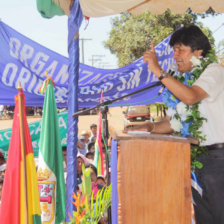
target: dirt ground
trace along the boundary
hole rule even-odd
[[[122,130],[124,126],[124,124],[123,120],[124,116],[122,112],[123,111],[125,110],[123,106],[123,108],[117,107],[113,107],[115,108],[109,108],[109,112],[107,114],[108,122],[108,126],[113,128],[117,130]],[[88,116],[84,115],[86,116],[80,116],[79,119],[79,132],[80,132],[84,130],[90,130],[90,126],[93,122],[94,123],[98,124],[98,120],[99,116],[98,115],[94,115]]]
[[[125,108],[117,107],[113,107],[115,108],[109,108],[109,112],[107,114],[108,119],[108,123],[109,127],[111,127],[116,130],[122,130],[124,126],[123,119],[124,116],[122,112],[123,110],[124,112]],[[93,122],[94,123],[98,124],[98,115],[82,115],[84,116],[79,116],[79,124],[78,122],[79,133],[84,130],[90,130],[90,126]],[[5,120],[0,120],[0,130],[5,129],[12,128],[12,124],[13,120],[12,119],[9,119]],[[31,122],[36,121],[41,119],[41,117],[27,117],[28,123]]]

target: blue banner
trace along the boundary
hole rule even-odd
[[[17,88],[20,81],[26,96],[26,105],[31,106],[43,106],[44,96],[39,93],[39,89],[42,83],[45,79],[46,70],[55,82],[55,94],[57,106],[62,107],[67,107],[68,99],[68,58],[58,54],[24,36],[2,22],[0,22],[0,42],[1,46],[0,57],[0,104],[7,105],[14,105],[14,96],[18,93]],[[103,89],[104,101],[112,100],[149,86],[158,81],[157,77],[152,74],[147,68],[147,64],[140,58],[130,65],[117,69],[101,69],[88,66],[80,63],[79,80],[79,95],[78,100],[79,104],[79,108],[87,108],[95,106],[100,102],[100,94]],[[154,99],[150,101],[158,92],[161,87],[157,87],[126,98],[111,105],[114,106],[121,104],[149,104],[162,101],[160,97]],[[170,36],[155,47],[158,58],[162,68],[167,70],[174,61],[172,58],[173,54],[173,49],[168,45]]]

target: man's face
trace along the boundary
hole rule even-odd
[[[3,183],[1,183],[0,186],[0,199],[1,201],[2,193]]]
[[[67,166],[67,151],[62,151],[63,153],[64,160]]]
[[[84,136],[85,138],[84,142],[86,143],[84,144],[88,143],[90,135],[89,134],[85,134]]]
[[[0,178],[4,178],[6,170],[2,171],[0,173]]]
[[[94,160],[94,154],[87,154],[89,155],[85,157],[89,158],[87,159]]]
[[[197,58],[202,55],[202,50],[196,50],[192,51],[192,49],[188,46],[186,46],[182,44],[175,44],[173,48],[174,49],[174,53],[173,57],[176,61],[176,63],[178,67],[178,71],[182,72],[191,71],[193,67],[192,66],[192,62],[189,60],[193,57],[192,56],[198,57]]]
[[[5,159],[1,157],[0,158],[0,165],[1,165],[5,163]]]
[[[91,152],[95,153],[95,145],[92,145],[90,149],[88,150]]]
[[[90,169],[90,174],[91,182],[95,183],[97,180],[97,176],[92,168],[87,168]]]
[[[96,136],[97,132],[97,126],[93,127],[91,129],[93,135]]]
[[[107,185],[106,184],[105,181],[104,181],[100,178],[98,179],[97,180],[97,184],[99,184],[103,186]]]
[[[77,173],[80,174],[82,173],[82,164],[84,164],[84,162],[82,158],[78,157],[77,160]]]

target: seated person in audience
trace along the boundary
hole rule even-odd
[[[63,156],[65,164],[64,163],[64,168],[68,167],[67,166],[67,147],[65,146],[63,146],[62,149]]]
[[[85,169],[90,169],[90,173],[91,181],[92,183],[96,183],[97,179],[97,170],[95,166],[91,164],[87,164],[85,167]]]
[[[79,153],[85,156],[87,151],[86,148],[86,141],[85,136],[80,136],[78,139],[77,145],[78,153]]]
[[[93,152],[94,154],[95,150],[95,142],[92,142],[88,143],[88,147],[87,145],[88,148],[88,152]]]
[[[98,191],[98,190],[102,189],[103,186],[98,184],[97,183],[97,171],[96,167],[92,164],[89,164],[85,166],[86,171],[88,169],[90,169],[90,176],[92,184],[92,191],[94,194],[94,198],[95,198]]]
[[[93,161],[91,160],[90,160],[83,155],[79,153],[77,155],[77,185],[80,185],[82,182],[82,178],[81,180],[82,174],[82,166],[84,163],[84,166],[86,166],[90,164],[92,165]]]
[[[67,173],[67,148],[68,147],[64,146],[63,145],[62,150],[64,161],[63,160],[64,174],[65,181],[66,183]]]
[[[98,175],[97,178],[97,184],[104,186],[106,186],[106,182],[104,177],[102,175]]]
[[[84,160],[80,154],[78,154],[77,157],[77,185],[80,185],[82,182],[81,175],[82,177],[82,165],[84,164]]]
[[[94,153],[92,152],[87,152],[86,154],[86,158],[91,159],[89,160],[94,160]]]
[[[84,130],[81,132],[81,136],[85,136],[85,144],[87,145],[89,143],[89,139],[91,134],[89,131]]]
[[[0,178],[4,178],[6,170],[6,163],[5,163],[1,165],[0,168]]]

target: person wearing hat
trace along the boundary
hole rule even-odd
[[[86,145],[89,141],[90,135],[91,134],[90,131],[83,130],[81,133],[81,136],[85,136],[85,143]]]
[[[84,155],[85,157],[87,150],[87,145],[89,140],[90,134],[90,132],[85,130],[82,131],[77,144],[78,148],[78,152]]]
[[[85,136],[80,136],[78,139],[77,145],[78,153],[79,153],[85,156],[87,151],[86,143],[86,139]]]
[[[82,154],[81,155],[78,151],[77,158],[77,185],[79,189],[82,182],[82,178],[81,180],[82,174],[82,165],[84,164],[85,166],[93,163],[93,161],[92,161],[87,158]]]
[[[87,158],[85,158],[87,157],[79,153],[77,153],[77,158],[81,158],[83,162],[83,163],[85,166],[89,164],[92,164],[95,163],[91,160]]]

